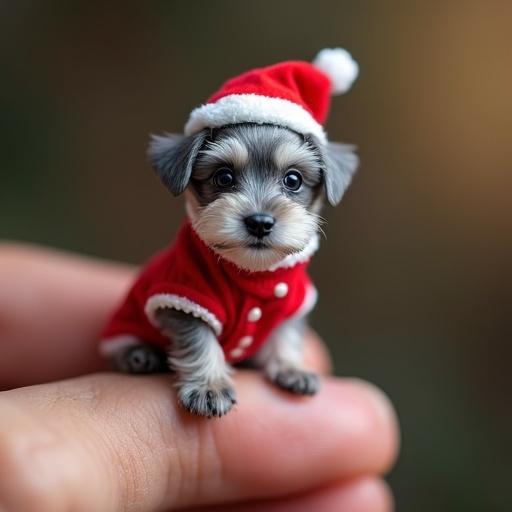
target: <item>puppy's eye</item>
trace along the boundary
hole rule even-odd
[[[291,191],[298,191],[302,184],[302,177],[300,173],[294,169],[290,169],[285,175],[283,179],[283,183],[286,188]]]
[[[215,185],[220,188],[230,188],[234,186],[235,182],[235,178],[232,170],[228,168],[224,167],[217,170],[213,178]]]

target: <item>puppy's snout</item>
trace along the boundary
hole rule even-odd
[[[252,214],[254,215],[247,216],[244,220],[247,229],[250,234],[258,238],[262,238],[270,234],[275,223],[275,218],[269,215],[265,214]]]

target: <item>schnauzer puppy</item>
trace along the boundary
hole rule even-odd
[[[319,215],[325,196],[331,205],[339,203],[358,165],[358,160],[351,146],[331,143],[322,145],[313,135],[303,135],[284,127],[267,124],[240,123],[212,129],[207,128],[193,135],[153,137],[149,152],[153,167],[173,196],[185,193],[187,211],[193,228],[203,242],[219,256],[250,272],[270,270],[283,261],[305,251],[313,252],[323,220]],[[169,368],[175,372],[179,399],[184,407],[195,414],[211,417],[226,414],[236,401],[231,375],[232,371],[217,340],[214,330],[201,319],[187,313],[166,307],[159,307],[155,313],[155,321],[162,334],[171,339],[166,355],[147,343],[122,348],[115,357],[120,370],[135,373],[149,373]],[[250,361],[251,366],[262,368],[269,380],[281,388],[296,394],[314,395],[318,388],[318,377],[304,368],[302,359],[305,316],[294,316],[272,332],[263,346]]]

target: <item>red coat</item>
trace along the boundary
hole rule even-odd
[[[248,272],[221,258],[205,245],[187,221],[181,228],[175,243],[155,255],[143,269],[123,302],[114,314],[103,332],[100,350],[107,355],[121,345],[130,344],[137,340],[167,347],[170,340],[162,335],[154,324],[154,311],[163,306],[183,311],[201,319],[210,326],[217,336],[228,361],[238,362],[254,354],[262,345],[274,329],[291,317],[304,315],[312,309],[316,300],[316,292],[306,272],[308,261],[317,244],[316,238],[304,252],[286,260],[277,269],[259,272]]]

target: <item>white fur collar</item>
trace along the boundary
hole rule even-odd
[[[288,255],[284,259],[277,263],[271,266],[267,271],[274,271],[281,268],[290,268],[294,266],[299,263],[302,263],[310,259],[313,254],[318,250],[319,246],[319,237],[318,233],[315,233],[310,240],[306,246],[299,252]]]

